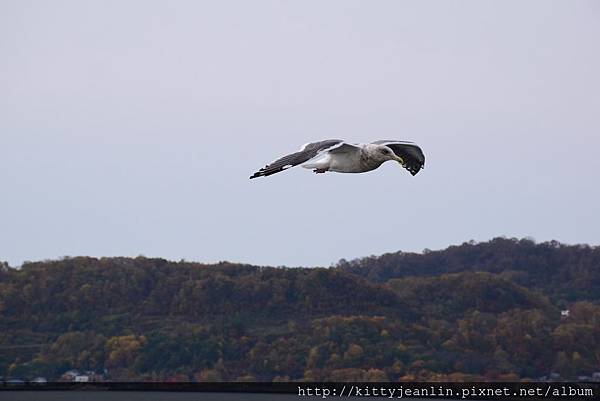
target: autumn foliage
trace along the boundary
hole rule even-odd
[[[225,263],[209,265],[144,258],[99,258],[80,257],[24,264],[19,270],[0,264],[0,376],[59,378],[65,370],[76,369],[103,372],[111,379],[223,381],[353,380],[362,381],[413,380],[507,380],[534,378],[556,372],[566,379],[589,374],[600,367],[600,249],[586,246],[567,246],[555,242],[536,244],[531,240],[497,239],[483,243],[467,243],[440,251],[418,254],[402,252],[344,262],[329,268],[274,268]],[[561,310],[569,309],[569,316],[561,316]]]

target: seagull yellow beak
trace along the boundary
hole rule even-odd
[[[398,156],[396,159],[400,164],[404,166],[405,162],[406,161],[402,160],[404,159]]]

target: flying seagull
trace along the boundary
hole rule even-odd
[[[353,144],[337,139],[331,139],[306,144],[297,152],[282,157],[265,166],[252,175],[250,179],[274,174],[300,164],[303,168],[312,169],[316,173],[324,173],[328,171],[344,173],[358,173],[367,172],[375,169],[388,160],[393,160],[398,162],[414,176],[423,168],[425,160],[422,150],[415,144],[411,142],[392,140],[381,140],[366,144],[361,143]]]

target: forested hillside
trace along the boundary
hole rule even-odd
[[[0,264],[0,376],[26,378],[41,376],[57,380],[66,370],[94,371],[103,379],[170,380],[427,380],[498,379],[536,378],[555,372],[568,379],[600,372],[600,248],[585,246],[566,246],[555,242],[538,244],[528,240],[495,239],[484,243],[469,243],[434,252],[389,254],[341,263],[331,268],[274,268],[225,263],[209,265],[144,258],[74,258],[25,264],[18,269]]]
[[[542,292],[557,302],[570,302],[582,300],[600,300],[600,248],[583,245],[568,246],[555,241],[537,244],[528,239],[513,239],[497,238],[487,242],[480,243],[470,242],[457,246],[453,246],[441,251],[426,251],[421,254],[399,252],[349,261],[341,260],[338,265],[342,270],[362,276],[374,282],[385,282],[392,278],[419,276],[435,276],[451,273],[483,271],[500,275],[505,278],[528,288]]]

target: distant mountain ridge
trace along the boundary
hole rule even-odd
[[[554,241],[537,244],[532,239],[519,239],[495,238],[487,242],[476,243],[472,241],[438,251],[427,251],[421,254],[400,252],[369,257],[348,261],[342,260],[336,266],[344,271],[353,273],[374,282],[384,282],[394,278],[417,276],[434,276],[442,274],[479,271],[499,274],[526,287],[540,290],[558,301],[600,300],[600,247],[585,245],[567,245]]]

